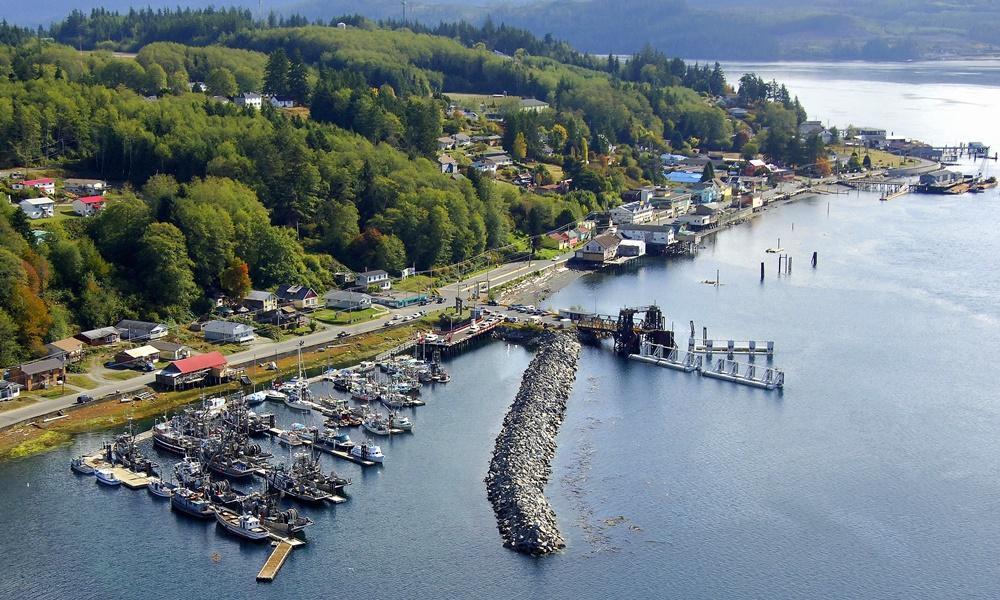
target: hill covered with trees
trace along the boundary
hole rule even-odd
[[[187,11],[74,14],[51,29],[52,41],[7,25],[0,32],[0,167],[54,167],[123,184],[122,190],[97,217],[46,223],[40,238],[14,205],[0,221],[0,267],[4,284],[0,291],[0,364],[42,351],[42,344],[87,327],[106,325],[126,316],[179,321],[206,310],[217,294],[238,297],[250,284],[261,289],[295,281],[325,290],[337,270],[381,268],[396,272],[410,265],[422,271],[462,262],[563,225],[620,202],[620,193],[634,185],[662,181],[659,153],[697,148],[735,149],[750,140],[749,127],[717,106],[716,95],[732,92],[719,66],[691,65],[648,49],[625,62],[581,55],[564,43],[505,27],[442,26],[435,31],[383,28],[357,17],[345,28],[303,24],[299,19],[256,24],[247,11]],[[439,136],[472,129],[499,134],[507,151],[522,159],[551,165],[574,183],[569,194],[544,196],[496,182],[472,168],[462,177],[442,173],[436,158]],[[446,93],[494,94],[500,92],[546,100],[552,109],[539,112],[504,109],[504,124],[474,122],[452,107]],[[242,108],[217,97],[260,91],[297,100],[302,109]],[[795,124],[802,109],[770,87],[765,103],[775,123]]]

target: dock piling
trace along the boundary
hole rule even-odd
[[[818,254],[815,250],[812,255],[811,264],[813,268],[817,268]]]
[[[765,277],[765,266],[763,260],[760,264],[760,281],[763,282]]]

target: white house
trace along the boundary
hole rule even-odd
[[[367,289],[372,286],[376,286],[382,290],[387,290],[391,289],[391,282],[388,273],[383,270],[373,270],[360,273],[357,276],[357,285],[363,289]]]
[[[623,204],[610,210],[611,219],[616,223],[623,224],[643,223],[651,220],[653,216],[653,207],[651,203],[640,200]]]
[[[75,213],[85,217],[93,215],[105,207],[105,198],[102,196],[88,196],[79,198],[73,201],[72,206]]]
[[[165,337],[169,332],[169,327],[165,324],[126,319],[118,322],[114,327],[120,332],[120,339],[125,340],[155,340]]]
[[[39,179],[18,181],[12,184],[12,189],[16,190],[35,189],[50,195],[55,192],[55,180],[51,178],[41,178]]]
[[[35,198],[21,201],[19,205],[22,211],[31,219],[37,219],[54,216],[54,201],[48,198]]]
[[[285,98],[280,98],[275,96],[271,96],[268,100],[272,107],[277,108],[295,108],[295,101],[291,99]]]
[[[13,382],[4,380],[0,380],[0,401],[11,400],[19,397],[22,387],[20,384]]]
[[[624,240],[620,242],[617,251],[617,256],[630,257],[639,257],[646,254],[646,245],[644,241],[640,240]]]
[[[372,297],[367,294],[341,290],[333,290],[324,295],[326,307],[341,310],[363,310],[371,307],[372,303]]]
[[[263,97],[259,94],[251,92],[246,92],[234,99],[235,105],[242,107],[249,107],[258,110],[262,108],[263,102]]]
[[[605,233],[590,240],[580,249],[576,251],[575,256],[577,259],[589,262],[605,262],[612,259],[616,256],[618,247],[622,241],[622,237],[616,233]]]
[[[454,158],[446,154],[442,154],[438,159],[440,167],[442,173],[449,174],[458,172],[458,163]]]
[[[103,180],[91,179],[68,178],[64,180],[64,187],[66,191],[79,195],[90,196],[103,194],[107,186]]]
[[[256,337],[252,326],[242,323],[232,322],[216,320],[206,322],[202,326],[202,332],[206,341],[229,343],[248,343],[253,341]]]
[[[496,174],[498,166],[495,162],[490,159],[481,159],[483,160],[478,160],[472,163],[472,167],[478,171],[485,173],[489,173]]]
[[[636,224],[619,225],[618,232],[625,240],[632,240],[641,241],[648,245],[667,246],[674,243],[674,228],[670,225]]]

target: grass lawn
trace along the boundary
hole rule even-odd
[[[99,384],[84,374],[71,373],[67,375],[67,383],[72,386],[84,389],[95,389]]]
[[[347,325],[360,323],[372,320],[386,314],[386,309],[379,307],[374,307],[358,311],[337,311],[333,309],[321,309],[311,314],[312,318],[324,323],[334,325]]]
[[[508,103],[520,102],[521,98],[520,96],[495,97],[489,94],[451,93],[445,92],[444,95],[450,98],[456,103],[475,110],[479,110],[482,103],[489,108],[498,108]]]
[[[64,389],[62,385],[43,390],[36,390],[29,392],[21,392],[21,398],[30,399],[47,399],[58,398],[67,394],[73,393],[73,389]]]
[[[30,397],[23,394],[17,398],[0,402],[0,412],[2,412],[19,408],[35,403],[38,399],[34,397]]]
[[[859,148],[839,145],[830,147],[838,154],[844,157],[843,161],[850,157],[852,152],[857,152],[860,160],[863,161],[865,154],[870,155],[873,167],[878,168],[892,168],[918,164],[917,160],[910,158],[898,156],[881,150]]]
[[[435,279],[426,275],[415,275],[403,280],[393,283],[393,288],[400,291],[421,292],[435,287]]]
[[[120,371],[109,371],[103,374],[103,377],[108,380],[123,381],[131,379],[140,375],[140,371],[128,370],[124,370]]]
[[[55,208],[53,217],[31,220],[30,223],[36,228],[40,228],[47,224],[54,223],[71,219],[82,218],[74,212],[71,205],[57,205]]]

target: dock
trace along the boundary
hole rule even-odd
[[[760,368],[752,364],[743,364],[725,359],[719,359],[713,367],[700,371],[703,376],[764,389],[771,390],[783,388],[784,378],[784,372],[772,367]]]
[[[148,486],[149,482],[149,477],[144,473],[139,473],[120,466],[112,465],[104,460],[103,451],[84,457],[84,463],[96,469],[101,468],[105,468],[110,469],[121,482],[122,485],[130,489],[142,489]]]
[[[639,354],[629,354],[629,359],[690,373],[702,369],[703,357],[692,352],[680,353],[677,348],[669,348],[643,340]]]
[[[356,464],[367,467],[374,466],[376,462],[361,459],[353,456],[346,452],[328,449],[321,446],[315,446],[317,450]],[[283,433],[283,430],[276,428],[270,428],[264,432],[275,437]],[[304,438],[300,438],[303,446],[313,447],[312,439]]]
[[[700,353],[710,355],[716,353],[725,353],[730,356],[738,354],[745,355],[765,355],[769,357],[774,357],[774,342],[769,340],[746,340],[748,341],[701,339],[700,341],[693,338],[689,338],[688,348],[689,352]]]
[[[256,577],[256,581],[273,581],[278,572],[285,562],[293,549],[295,547],[285,539],[279,541]]]

